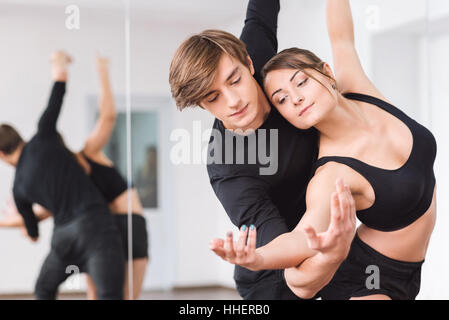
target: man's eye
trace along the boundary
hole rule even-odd
[[[308,78],[306,78],[306,79],[299,83],[297,87],[299,87],[305,84],[308,80]]]
[[[232,85],[236,84],[237,83],[241,80],[241,77],[237,78],[234,82],[233,80]]]

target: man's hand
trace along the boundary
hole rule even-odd
[[[355,202],[349,187],[343,183],[343,179],[337,179],[337,192],[334,192],[331,197],[331,220],[327,231],[317,234],[315,230],[310,225],[303,228],[307,241],[310,248],[317,251],[330,262],[342,262],[348,255],[351,243],[355,235],[356,215]]]
[[[55,51],[51,56],[51,63],[52,77],[54,81],[63,81],[63,82],[67,81],[67,66],[72,62],[72,58],[66,53],[63,51]]]
[[[225,240],[221,239],[213,239],[210,243],[210,249],[224,260],[233,264],[237,264],[250,270],[255,271],[259,269],[262,263],[262,256],[256,252],[256,229],[254,225],[250,226],[249,231],[246,225],[242,225],[237,242],[234,242],[232,232],[228,232]]]
[[[9,196],[6,200],[5,202],[6,206],[2,209],[1,213],[4,218],[0,220],[0,227],[16,227],[23,226],[24,224],[22,216],[20,214],[17,209],[14,201],[12,196]]]

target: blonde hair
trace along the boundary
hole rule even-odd
[[[185,40],[179,47],[175,53],[170,65],[169,76],[169,81],[172,95],[179,110],[182,110],[187,107],[198,106],[210,89],[215,79],[218,66],[221,56],[224,53],[237,60],[249,68],[248,59],[248,53],[243,42],[231,34],[227,32],[219,30],[206,30],[198,34],[192,36]]]

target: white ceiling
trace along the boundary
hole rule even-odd
[[[154,19],[158,21],[163,20],[170,21],[185,22],[195,20],[202,23],[207,23],[212,21],[216,23],[223,23],[241,18],[245,11],[248,0],[155,0],[129,0],[131,12],[133,18],[144,18],[148,20]],[[81,11],[83,8],[92,9],[105,9],[117,11],[123,11],[125,7],[125,0],[0,0],[0,5],[39,7],[64,7],[70,5],[78,5]]]

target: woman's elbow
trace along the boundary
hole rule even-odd
[[[297,296],[302,299],[313,299],[317,294],[319,290],[316,290],[316,289],[306,285],[295,282],[289,275],[286,271],[285,276],[285,280],[287,284],[287,285],[293,293]]]

